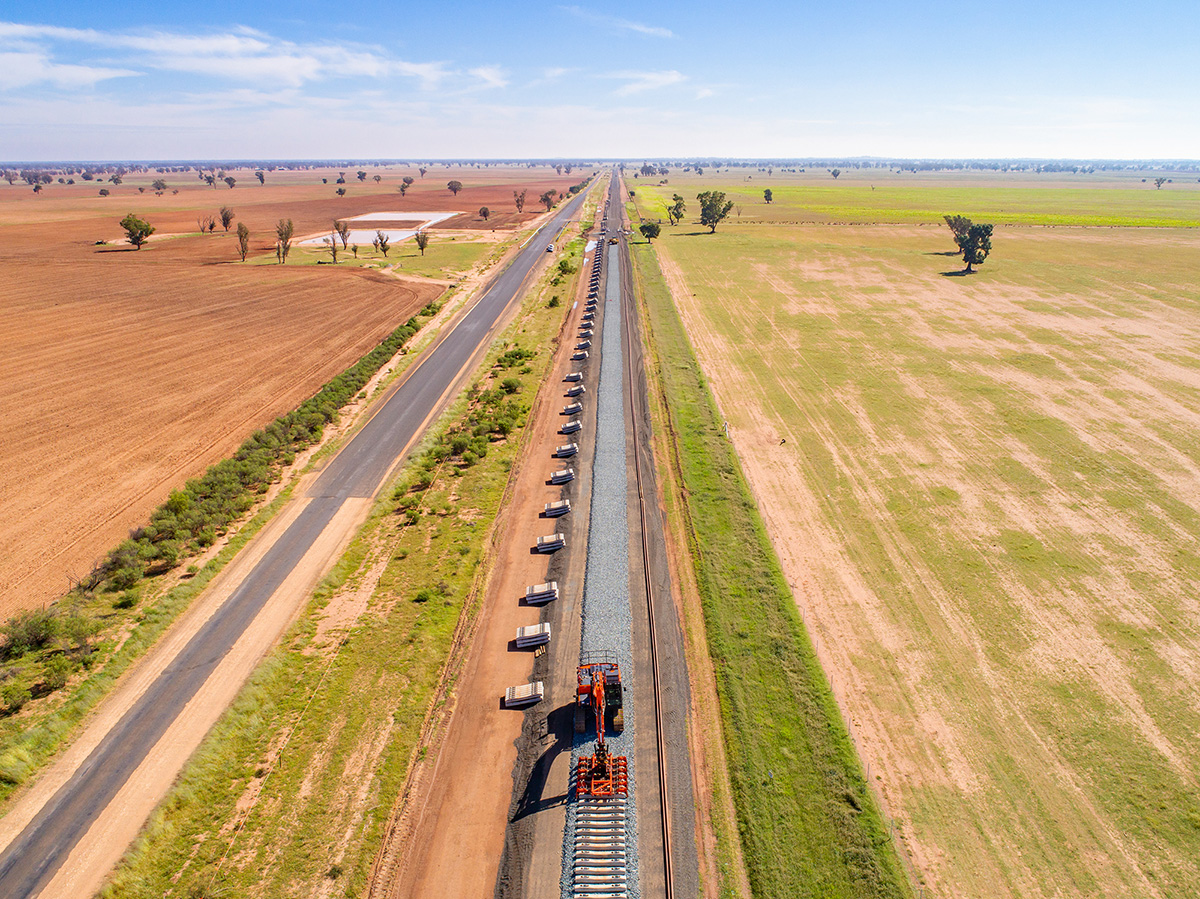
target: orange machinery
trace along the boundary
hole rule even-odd
[[[576,789],[578,797],[597,797],[626,796],[628,791],[627,758],[611,756],[605,740],[606,723],[611,718],[613,732],[618,733],[623,730],[623,689],[619,666],[613,653],[587,653],[577,669],[577,694],[575,714],[575,729],[577,733],[585,733],[589,713],[594,717],[598,743],[594,756],[580,756],[576,773]]]

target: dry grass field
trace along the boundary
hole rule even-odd
[[[233,232],[199,235],[196,218],[228,204],[252,231],[250,260],[273,253],[275,221],[292,217],[298,235],[326,229],[336,217],[381,211],[463,210],[466,214],[443,223],[424,260],[401,247],[391,253],[403,273],[446,278],[468,268],[480,254],[469,249],[472,240],[489,244],[544,210],[535,197],[550,187],[563,190],[582,179],[582,173],[558,176],[552,169],[436,168],[421,178],[416,170],[373,168],[364,183],[348,168],[345,198],[333,194],[337,171],[269,172],[261,186],[250,170],[232,171],[237,187],[208,188],[193,173],[138,173],[99,197],[99,184],[49,185],[37,196],[26,185],[0,185],[0,407],[6,430],[0,471],[0,616],[52,600],[150,513],[173,489],[234,449],[253,430],[292,408],[357,359],[443,289],[445,283],[401,278],[349,265],[241,265]],[[117,221],[132,210],[159,229],[138,252],[123,244]],[[525,213],[517,216],[512,199],[513,189],[529,190]],[[149,184],[160,176],[168,182],[167,193],[156,197]],[[396,189],[406,173],[417,180],[404,198]],[[453,178],[465,185],[456,198],[444,185]],[[484,204],[496,210],[485,225],[477,212]]]
[[[1200,232],[1188,228],[997,228],[993,256],[971,279],[943,275],[960,268],[948,230],[911,224],[870,227],[729,223],[711,236],[685,221],[656,242],[661,262],[806,620],[865,760],[928,891],[941,897],[1174,897],[1200,892],[1200,441]],[[918,193],[910,208],[974,213]],[[1030,215],[1053,215],[1056,196],[1029,199]],[[771,205],[780,221],[802,219],[804,208]],[[1147,203],[1179,204],[1150,188]],[[988,185],[965,188],[988,203]],[[690,220],[698,206],[689,183]]]

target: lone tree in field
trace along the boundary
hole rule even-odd
[[[672,198],[672,205],[667,207],[666,211],[670,224],[674,225],[681,221],[686,210],[686,203],[683,197],[676,193]]]
[[[223,180],[227,185],[229,189],[233,189],[236,183],[236,179],[231,176],[226,176]]]
[[[773,191],[769,188],[764,190],[764,199],[766,204],[770,205],[773,200]]]
[[[338,235],[336,231],[329,236],[322,239],[322,242],[327,250],[331,253],[332,261],[335,265],[337,263],[338,245]]]
[[[367,175],[365,171],[360,170],[355,174],[360,182],[365,182]]]
[[[214,227],[214,218],[212,215],[202,214],[197,219],[198,228],[202,234],[212,231]]]
[[[346,221],[334,221],[334,231],[340,239],[342,244],[342,248],[346,249],[348,243],[350,232],[350,224]]]
[[[260,185],[265,185],[265,175],[263,171],[259,170],[255,172],[255,176],[259,181]]]
[[[991,238],[993,231],[993,224],[972,224],[965,238],[959,244],[966,265],[965,274],[973,273],[972,265],[982,265],[991,251]]]
[[[340,197],[345,196],[346,190],[343,186],[336,189],[336,194]]]
[[[381,230],[377,230],[376,235],[372,243],[376,251],[381,253],[386,259],[390,246],[390,239],[388,235]]]
[[[225,232],[228,232],[230,226],[235,217],[234,211],[230,207],[222,206],[219,211],[219,215],[221,223]]]
[[[1166,183],[1168,179],[1164,177],[1159,177],[1155,179],[1155,183],[1156,189],[1161,189],[1164,183]]]
[[[660,236],[661,230],[661,226],[655,222],[647,222],[640,225],[639,230],[642,235],[646,238],[648,243]]]
[[[480,216],[485,222],[489,219],[490,211],[488,207],[485,206],[480,208],[479,213]]]
[[[126,231],[128,242],[138,250],[156,230],[154,226],[139,218],[134,213],[130,213],[118,223]]]
[[[287,256],[290,250],[291,242],[294,232],[294,227],[292,219],[279,219],[276,227],[277,239],[277,243],[276,248],[277,258],[280,264],[286,263]]]
[[[555,201],[557,191],[550,189],[539,196],[539,201],[546,206],[547,211],[551,210]]]
[[[377,185],[381,182],[382,178],[382,176],[378,174],[377,174],[373,176],[373,179]]]
[[[714,233],[718,223],[724,219],[732,209],[734,205],[732,201],[727,201],[725,193],[720,191],[706,191],[696,195],[701,204],[700,224],[710,228],[710,233]]]
[[[236,231],[241,262],[245,262],[249,250],[250,232],[244,221],[237,225]]]
[[[519,194],[515,189],[513,193],[515,206],[518,213],[522,213],[524,207],[527,194],[527,190],[522,190]]]
[[[463,185],[458,180],[452,180],[447,183],[447,188],[456,196],[458,192],[462,190]]]
[[[152,184],[153,189],[157,192],[164,192],[167,188],[167,183],[162,179],[155,179]]]
[[[417,232],[414,237],[414,241],[421,252],[422,257],[424,254],[425,250],[429,243],[430,238],[427,231],[422,230]]]
[[[427,172],[427,168],[421,166],[418,170],[421,177],[423,178]]]
[[[962,242],[967,236],[972,224],[971,220],[961,215],[944,215],[944,218],[953,235],[955,242],[961,247]]]
[[[839,177],[841,173],[842,173],[840,169],[834,169],[830,170],[830,173],[835,180]]]

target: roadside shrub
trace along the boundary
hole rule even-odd
[[[560,300],[558,296],[554,295],[547,304],[548,308],[556,308],[560,306]]]
[[[515,347],[499,356],[496,362],[496,367],[503,368],[508,368],[535,357],[536,351],[520,347]]]
[[[500,385],[500,390],[507,395],[515,394],[521,389],[522,383],[518,378],[512,377],[503,380]]]
[[[114,608],[121,609],[127,609],[135,606],[139,598],[136,590],[127,590],[113,604]]]
[[[31,693],[27,686],[18,681],[12,681],[0,688],[0,698],[3,702],[7,713],[14,714],[20,711],[22,707],[32,699]]]
[[[53,612],[47,608],[23,611],[9,618],[0,628],[0,633],[4,638],[3,652],[6,657],[13,658],[23,655],[28,652],[48,645],[58,632],[58,623]]]
[[[60,689],[65,686],[74,667],[70,660],[65,655],[57,655],[46,663],[43,673],[43,684],[47,690],[52,692]]]

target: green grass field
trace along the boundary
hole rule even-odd
[[[1016,229],[998,234],[992,258],[970,279],[942,275],[960,268],[946,228],[722,225],[713,236],[684,222],[655,242],[691,340],[721,408],[786,573],[871,770],[930,893],[987,897],[1180,896],[1200,892],[1200,689],[1200,449],[1200,233],[1176,229]],[[983,185],[967,215],[1008,203],[1005,195]],[[942,211],[938,188],[906,205]],[[1058,214],[1054,195],[1027,201],[1041,215]],[[1101,201],[1082,197],[1073,211]]]
[[[912,223],[943,225],[943,214],[958,214],[998,225],[1051,226],[1074,225],[1104,227],[1123,226],[1200,227],[1200,182],[1179,178],[1161,189],[1132,177],[1079,176],[1073,181],[1050,175],[1042,182],[1028,175],[992,176],[986,179],[948,176],[939,178],[874,170],[849,171],[836,180],[823,172],[771,174],[735,169],[728,172],[706,172],[702,177],[673,171],[664,186],[656,178],[625,181],[636,194],[639,212],[647,218],[666,221],[665,209],[676,192],[688,202],[688,221],[698,217],[697,193],[708,190],[724,191],[735,204],[727,226],[773,222]],[[771,205],[763,200],[766,187],[774,192]]]

